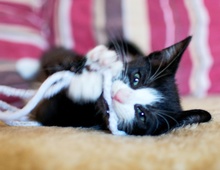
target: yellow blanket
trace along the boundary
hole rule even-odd
[[[67,170],[65,169],[87,170],[92,169],[97,170],[102,169],[117,170],[121,169],[128,170],[140,170],[144,169],[151,170],[157,169],[178,170],[193,169],[200,170],[213,169],[220,170],[220,97],[209,97],[205,99],[196,99],[191,97],[183,98],[182,103],[185,109],[190,109],[195,108],[206,109],[212,113],[213,119],[211,122],[184,128],[176,130],[168,134],[157,137],[142,136],[114,136],[107,132],[91,130],[92,129],[72,128],[48,127],[10,127],[0,122],[0,169],[3,170],[19,169],[23,170],[27,169],[33,170],[37,169],[42,170]]]

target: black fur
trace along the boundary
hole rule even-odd
[[[150,87],[155,89],[161,93],[163,97],[162,102],[158,102],[150,106],[146,105],[144,106],[137,103],[134,107],[136,114],[135,119],[131,122],[127,123],[122,121],[118,126],[119,129],[124,131],[129,134],[134,135],[159,135],[168,132],[172,129],[190,124],[206,122],[211,119],[211,115],[207,111],[196,109],[198,110],[191,110],[183,111],[180,104],[179,96],[175,80],[175,74],[182,56],[192,37],[189,37],[184,40],[172,46],[160,51],[154,52],[149,55],[144,57],[141,51],[131,44],[127,44],[123,42],[123,45],[117,42],[110,44],[111,49],[115,49],[119,55],[124,55],[124,49],[126,46],[126,51],[134,56],[138,56],[128,63],[125,63],[127,68],[124,75],[128,77],[132,89]],[[107,126],[107,119],[106,114],[107,110],[107,106],[102,96],[99,99],[96,103],[80,104],[75,103],[68,98],[64,91],[62,93],[52,98],[52,99],[43,101],[33,112],[35,119],[41,122],[45,125],[52,126],[52,125],[61,126],[81,126],[85,127],[98,126],[105,130]],[[69,58],[68,62],[73,63],[73,71],[80,71],[86,61],[81,56],[76,59],[76,55],[68,53]],[[57,64],[62,66],[64,70],[71,70],[72,65],[67,67],[63,62],[65,62],[65,55],[58,55],[58,57],[54,60]],[[140,75],[140,82],[134,87],[132,83],[135,72]],[[42,62],[43,67],[41,71],[43,72],[52,67],[47,63]],[[52,54],[54,54],[54,49],[47,54],[44,58],[51,58]],[[54,71],[61,71],[59,69]],[[45,61],[46,59],[41,60]]]
[[[86,59],[81,55],[76,53],[71,50],[66,49],[62,47],[54,47],[49,50],[45,52],[41,58],[41,67],[37,77],[38,82],[39,81],[43,81],[49,76],[56,72],[64,70],[69,70],[73,72],[80,72],[85,63]]]

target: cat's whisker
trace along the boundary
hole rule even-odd
[[[152,83],[152,82],[157,80],[168,75],[169,74],[165,74],[161,75],[158,75],[158,76],[151,80],[147,80],[148,85],[149,84]]]
[[[85,65],[86,59],[85,58],[79,62],[79,65],[75,72],[77,73],[78,71],[82,70]],[[71,66],[72,68],[73,64],[73,62]]]
[[[128,134],[132,132],[133,128],[133,122],[129,122],[121,121],[119,123],[119,129],[127,132]]]
[[[114,47],[116,53],[119,59],[123,57],[120,56],[122,56],[121,52],[121,48],[117,41],[115,40],[113,40],[111,41]]]
[[[169,118],[174,121],[174,122],[178,124],[178,121],[174,118],[165,113],[161,112],[159,113]]]
[[[153,114],[151,114],[154,118],[156,122],[156,126],[154,130],[154,132],[158,129],[159,125],[159,121],[157,117],[157,115]]]
[[[159,76],[170,67],[171,64],[172,65],[172,63],[179,57],[180,54],[182,53],[177,54],[177,56],[171,60],[170,63],[163,69],[159,73],[158,72],[156,76],[154,76],[154,78],[151,80],[151,82],[156,80],[156,79],[159,79],[157,77]],[[163,60],[162,60],[163,61]],[[160,66],[159,67],[160,67]],[[159,68],[160,69],[160,68]],[[153,77],[153,76],[152,77]],[[151,79],[151,78],[150,79]]]
[[[128,132],[131,132],[133,129],[133,124],[134,123],[130,122],[128,124]]]
[[[163,57],[158,68],[157,69],[154,74],[149,79],[150,82],[154,81],[155,77],[157,77],[161,73],[161,71],[159,72],[160,69],[160,70],[164,61],[164,58]],[[158,72],[159,72],[159,73]]]
[[[152,72],[152,64],[153,63],[149,62],[150,68],[149,75],[148,73],[148,78],[145,80],[149,80],[150,78],[150,76]]]
[[[122,53],[123,59],[122,58],[124,70],[123,73],[122,80],[125,81],[128,68],[128,65],[126,57],[127,59],[126,55],[127,57],[126,52],[125,53],[123,49],[123,55]]]
[[[127,67],[126,54],[127,53],[124,48],[124,44],[122,41],[121,43],[116,41],[112,40],[112,42],[114,46],[116,52],[119,58],[123,63],[124,70],[122,74],[122,79],[125,79],[125,76],[127,71]]]
[[[122,37],[123,33],[122,35],[122,31],[121,33],[119,30],[112,27],[107,29],[107,34],[110,41],[113,40],[114,40],[119,37]]]
[[[158,112],[158,113],[163,115],[171,119],[177,123],[179,122],[176,120],[176,119],[169,115],[169,113],[176,113],[176,112],[164,110],[156,109],[154,109],[156,108],[150,109]],[[167,115],[167,113],[168,113],[168,114]]]
[[[128,61],[127,57],[128,53],[128,49],[127,44],[124,44],[123,47],[122,51],[123,49],[123,54],[124,58],[123,56],[124,60],[123,58],[124,72],[124,77],[123,81],[125,81],[128,68]]]
[[[152,65],[150,61],[149,60],[148,58],[149,64],[149,69],[150,69],[148,74],[147,75],[145,79],[144,84],[149,84],[153,81],[150,81],[152,70]]]
[[[163,114],[158,113],[157,115],[160,117],[166,122],[168,130],[170,130],[170,125],[166,118],[165,118]]]

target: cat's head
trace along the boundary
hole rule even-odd
[[[125,68],[121,78],[113,82],[112,91],[112,95],[113,107],[119,119],[118,125],[118,129],[124,131],[129,134],[140,135],[158,135],[178,127],[194,123],[205,122],[211,120],[211,115],[207,112],[203,110],[193,110],[183,111],[180,104],[179,97],[175,80],[175,74],[182,56],[192,37],[188,37],[182,41],[160,51],[154,52],[147,56],[140,56],[128,63],[125,63]]]

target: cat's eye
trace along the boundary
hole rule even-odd
[[[136,110],[139,121],[140,120],[143,122],[147,121],[146,120],[146,116],[144,112],[138,107],[137,106]]]
[[[135,73],[133,77],[133,86],[137,86],[139,84],[140,78],[141,77],[139,73]]]

